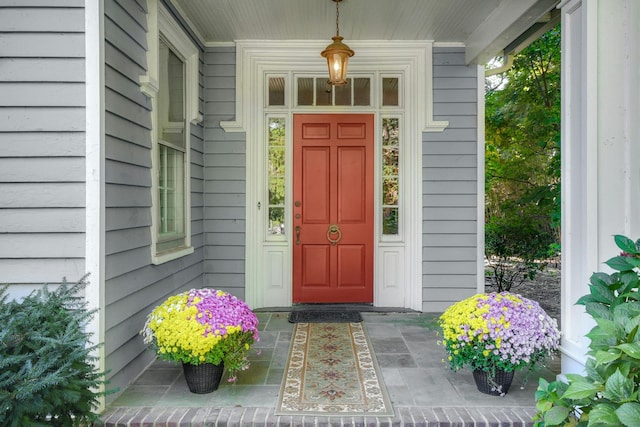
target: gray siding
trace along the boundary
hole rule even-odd
[[[423,133],[423,312],[440,312],[452,303],[475,293],[477,278],[477,163],[478,159],[477,140],[477,75],[476,66],[465,66],[464,49],[452,48],[436,48],[433,53],[434,65],[434,120],[449,120],[449,127],[443,132]]]
[[[11,1],[0,4],[0,224],[0,270],[2,283],[12,283],[11,295],[22,296],[44,283],[58,283],[65,277],[71,281],[79,279],[85,272],[84,233],[85,229],[84,114],[84,2],[79,0],[40,1]]]
[[[205,282],[207,286],[228,291],[240,298],[245,298],[244,279],[245,251],[245,207],[246,137],[244,133],[226,133],[219,125],[220,121],[235,120],[235,48],[221,47],[223,48],[207,48],[205,55],[205,167],[204,172],[205,180],[204,205],[206,238],[205,245]]]
[[[193,254],[156,266],[151,263],[151,102],[140,90],[139,77],[146,73],[146,44],[147,17],[145,1],[117,0],[105,0],[105,116],[106,234],[105,345],[110,386],[123,388],[153,359],[153,354],[146,349],[139,334],[148,313],[168,296],[187,289],[202,286],[203,236],[203,130],[201,126],[191,125],[191,153],[192,244],[195,250]]]

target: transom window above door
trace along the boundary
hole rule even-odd
[[[372,86],[375,82],[371,77],[355,77],[347,79],[348,83],[342,86],[333,86],[328,83],[326,76],[321,77],[311,76],[299,76],[295,79],[295,103],[297,107],[318,106],[324,107],[331,106],[349,106],[368,107],[372,106]],[[286,77],[274,76],[268,78],[268,107],[286,107],[287,91]],[[381,79],[382,89],[382,95],[381,106],[386,107],[399,107],[399,79],[395,77],[386,77]]]

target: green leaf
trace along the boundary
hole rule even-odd
[[[567,418],[570,414],[569,408],[561,406],[556,406],[548,410],[544,415],[544,421],[547,426],[551,426],[558,425],[562,424]]]
[[[594,384],[590,383],[586,381],[577,381],[571,383],[565,392],[562,396],[562,398],[571,399],[577,400],[587,398],[593,398],[596,394],[601,388]]]
[[[614,301],[615,297],[614,293],[609,286],[598,283],[595,283],[590,285],[591,296],[599,302],[605,303],[609,304]]]
[[[625,236],[621,235],[614,235],[614,240],[616,244],[621,250],[630,254],[637,254],[637,249],[636,245],[632,240]]]
[[[600,383],[604,383],[605,379],[601,373],[602,369],[597,367],[593,358],[589,358],[585,365],[585,370],[590,380],[594,382]]]
[[[617,416],[615,412],[615,408],[613,405],[605,403],[595,405],[589,413],[589,425],[619,426],[620,426],[620,421]]]
[[[608,351],[597,351],[595,355],[596,364],[600,365],[610,363],[620,358],[622,354],[622,351],[617,351],[613,349],[609,349]]]
[[[622,271],[627,271],[632,270],[635,266],[627,261],[628,257],[619,256],[611,258],[604,263],[615,270]]]
[[[620,421],[627,427],[635,427],[640,426],[640,403],[636,402],[629,402],[623,404],[614,411]]]
[[[614,374],[607,379],[603,393],[604,397],[615,402],[623,402],[629,399],[633,392],[634,384],[632,380],[625,377],[618,369]]]
[[[611,312],[607,306],[601,303],[597,302],[585,302],[585,308],[586,312],[594,318],[594,319],[601,318],[609,320],[614,320]]]
[[[612,282],[612,276],[606,273],[600,272],[596,272],[591,275],[590,279],[590,283],[593,284],[600,284],[605,286],[609,286]]]
[[[634,343],[627,343],[621,344],[615,347],[616,348],[621,350],[626,354],[631,357],[635,359],[640,359],[640,343],[636,342]]]

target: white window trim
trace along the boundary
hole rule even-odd
[[[189,129],[185,129],[185,172],[184,181],[185,203],[185,244],[183,248],[168,252],[157,253],[156,248],[158,240],[158,234],[156,227],[160,219],[157,207],[159,202],[158,191],[159,182],[158,159],[159,154],[157,129],[159,121],[157,115],[157,95],[159,88],[159,41],[161,36],[175,51],[185,63],[185,115],[187,122],[195,124],[201,122],[203,118],[199,111],[199,50],[165,7],[157,0],[149,0],[148,4],[147,61],[148,67],[147,74],[140,77],[141,91],[152,99],[152,129],[151,133],[152,147],[151,153],[152,157],[151,253],[153,264],[161,264],[184,256],[193,253],[194,249],[191,245],[191,191],[190,186],[191,174],[190,145],[191,133]]]

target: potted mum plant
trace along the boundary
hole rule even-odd
[[[451,368],[456,371],[466,366],[472,369],[478,390],[484,393],[502,396],[506,394],[513,378],[514,371],[526,368],[531,369],[558,349],[560,336],[556,320],[549,317],[537,302],[509,292],[478,294],[450,306],[440,317],[438,322],[443,334],[443,343],[448,354],[448,362]]]
[[[247,354],[252,344],[259,339],[257,317],[243,301],[228,293],[210,288],[190,290],[170,297],[149,314],[142,332],[144,342],[151,347],[162,360],[182,363],[186,381],[192,393],[208,393],[217,389],[224,371],[226,367],[230,383],[235,381],[237,372],[248,368],[250,364]]]

